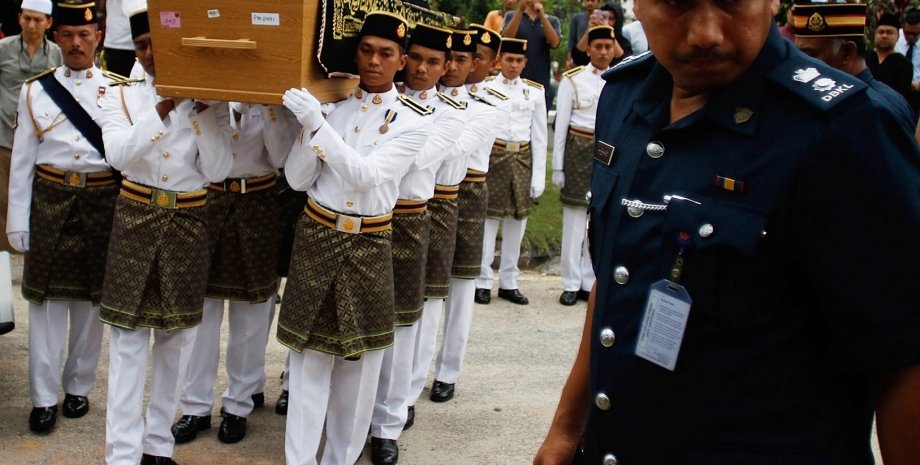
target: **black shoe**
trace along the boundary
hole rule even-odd
[[[567,306],[572,306],[576,304],[578,299],[578,293],[575,291],[564,291],[561,295],[559,299],[560,304]]]
[[[500,288],[498,292],[498,297],[511,301],[513,303],[520,305],[527,305],[529,302],[528,298],[521,294],[518,289],[502,289]]]
[[[32,409],[29,418],[29,426],[31,431],[35,433],[42,434],[50,432],[56,422],[57,404],[49,407],[36,407]]]
[[[476,303],[483,304],[489,304],[491,299],[491,293],[490,289],[483,289],[477,288],[475,291],[474,300]]]
[[[63,403],[62,412],[63,416],[70,418],[78,418],[83,416],[88,412],[89,406],[87,397],[68,394],[66,394]]]
[[[577,296],[579,300],[588,301],[590,297],[590,291],[583,290],[579,290],[578,292],[577,290]]]
[[[170,457],[154,456],[144,453],[142,457],[140,465],[179,465]]]
[[[408,409],[407,420],[403,427],[403,431],[410,429],[414,425],[415,415],[415,406],[409,406]]]
[[[253,408],[259,408],[263,407],[265,403],[265,399],[264,392],[260,392],[252,395],[251,398],[253,402]]]
[[[218,434],[218,438],[221,442],[231,444],[241,441],[246,436],[246,425],[247,419],[233,414],[227,413],[222,422],[221,423]]]
[[[430,394],[430,400],[434,402],[445,402],[451,400],[454,395],[455,384],[451,383],[446,383],[435,380],[432,386]]]
[[[395,465],[398,461],[398,446],[396,440],[371,437],[372,463],[375,465]]]
[[[176,443],[185,443],[193,440],[197,437],[197,433],[211,428],[211,415],[203,416],[184,415],[172,426],[171,431]]]
[[[283,390],[276,403],[275,408],[275,413],[279,415],[287,415],[288,410],[289,390]]]

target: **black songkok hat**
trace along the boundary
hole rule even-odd
[[[896,29],[901,29],[901,23],[896,15],[889,13],[885,13],[878,19],[877,26],[890,26]]]
[[[146,8],[136,11],[131,14],[129,19],[132,39],[134,39],[146,33],[150,33],[150,29],[147,9]]]
[[[448,52],[452,49],[453,41],[451,31],[444,29],[431,26],[421,23],[417,23],[409,41],[410,46],[415,44],[435,50],[444,52]]]
[[[475,53],[477,44],[476,35],[476,31],[468,30],[452,31],[452,50],[459,52],[468,52]]]
[[[522,39],[512,38],[502,38],[501,42],[500,53],[525,54],[527,49],[527,41]]]
[[[794,29],[795,35],[801,37],[865,37],[866,4],[796,4],[793,9]]]
[[[599,39],[606,39],[615,40],[614,30],[612,27],[605,25],[593,27],[587,31],[588,35],[588,43],[590,44],[591,41]]]
[[[359,37],[370,35],[383,38],[395,42],[404,48],[407,46],[408,30],[408,25],[404,18],[396,14],[380,11],[373,11],[366,15],[360,32]]]
[[[477,44],[481,44],[491,48],[493,52],[498,53],[501,43],[501,35],[497,32],[487,28],[483,25],[474,23],[470,25],[471,29],[476,33]]]
[[[57,3],[54,10],[53,19],[54,23],[58,25],[80,26],[98,23],[98,15],[95,2],[88,2],[75,4],[71,3]]]

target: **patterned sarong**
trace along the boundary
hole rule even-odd
[[[425,266],[429,244],[429,227],[430,223],[429,212],[405,214],[394,214],[393,219],[392,246],[393,259],[394,293],[396,317],[396,326],[410,326],[419,320],[424,302],[425,276]]]
[[[528,216],[533,205],[533,201],[530,195],[532,176],[532,169],[531,148],[520,152],[508,152],[494,147],[490,157],[488,184],[489,190],[487,217],[496,218],[512,217],[516,219],[523,219]]]
[[[430,235],[428,253],[426,264],[425,298],[446,298],[448,294],[450,274],[455,249],[458,212],[458,199],[442,199],[434,198],[429,201],[429,210],[431,217]]]
[[[563,162],[565,182],[560,194],[561,203],[566,206],[587,208],[586,194],[590,189],[591,175],[593,163],[593,139],[574,135],[570,132],[567,137]]]
[[[451,277],[463,279],[474,279],[479,276],[481,267],[484,227],[489,195],[487,183],[483,182],[461,182],[458,201],[459,208],[457,225],[455,249],[451,273]]]

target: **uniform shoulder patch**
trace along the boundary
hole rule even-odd
[[[129,79],[128,77],[119,74],[106,70],[102,70],[102,75],[114,81],[121,81]]]
[[[865,91],[868,86],[858,78],[801,55],[792,57],[769,73],[768,79],[801,98],[811,105],[822,111],[826,111],[846,100]]]
[[[51,67],[41,72],[27,78],[25,82],[32,82],[37,80],[43,77],[53,73],[57,68],[58,67]]]
[[[404,95],[398,95],[398,100],[406,106],[419,114],[424,116],[432,114],[435,110],[429,106],[424,106]]]
[[[135,83],[144,82],[146,78],[124,78],[120,80],[112,80],[109,84],[109,86],[117,86],[130,85]]]
[[[509,98],[507,95],[491,87],[486,86],[484,89],[489,93],[493,95],[501,100],[508,100]]]
[[[636,55],[632,55],[625,58],[602,74],[602,78],[609,81],[614,76],[634,71],[642,70],[646,72],[657,62],[650,50]]]
[[[437,95],[440,99],[449,105],[459,110],[466,110],[466,103],[462,103],[457,101],[450,97],[446,94],[442,92],[438,92]]]
[[[469,93],[470,97],[474,100],[494,107],[496,104],[481,96],[477,94]]]
[[[585,69],[585,66],[582,65],[571,69],[563,73],[563,76],[567,77],[571,77],[579,73]]]
[[[524,78],[522,78],[522,81],[526,84],[532,87],[542,90],[545,89],[543,85],[537,82]]]

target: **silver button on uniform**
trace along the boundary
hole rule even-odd
[[[590,202],[592,198],[592,194],[591,191],[588,191],[585,196],[586,201],[589,202]]]
[[[603,347],[609,348],[614,344],[615,340],[615,334],[613,330],[608,328],[606,328],[601,331],[600,336],[600,342]]]
[[[648,143],[646,148],[647,154],[651,157],[656,159],[661,157],[664,153],[665,149],[662,143],[655,141],[653,141]]]
[[[636,218],[637,218],[641,217],[644,213],[644,209],[638,207],[632,206],[631,206],[626,209],[628,213],[631,217]]]
[[[623,266],[619,266],[615,268],[614,275],[614,280],[619,284],[624,285],[628,283],[629,279],[629,272],[627,268]]]
[[[710,236],[714,231],[714,229],[712,225],[707,223],[707,224],[702,225],[699,229],[699,235],[704,238],[706,238]]]
[[[598,408],[605,411],[609,410],[611,405],[610,399],[607,395],[603,393],[598,393],[595,399],[595,403]]]
[[[606,454],[603,459],[603,465],[617,465],[619,464],[618,460],[615,455],[611,454]]]

